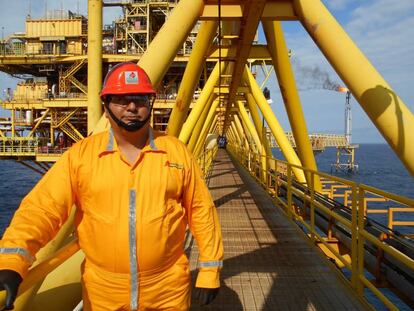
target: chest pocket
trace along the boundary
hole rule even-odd
[[[143,166],[137,187],[138,196],[141,200],[137,203],[137,207],[141,212],[143,223],[149,223],[163,220],[167,214],[171,212],[171,207],[170,202],[181,202],[184,176],[183,171],[183,167],[178,168],[169,166],[167,161],[163,160],[158,166]],[[139,206],[140,202],[141,201],[142,206]]]
[[[107,168],[105,170],[101,170],[94,168],[82,172],[85,176],[81,180],[83,181],[79,186],[81,190],[81,195],[79,199],[81,208],[85,215],[90,217],[94,220],[109,224],[113,223],[119,216],[120,208],[123,204],[128,204],[127,200],[128,192],[127,184],[128,180],[119,179],[111,169]]]

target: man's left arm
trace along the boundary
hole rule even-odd
[[[199,271],[196,282],[196,288],[209,288],[211,289],[220,287],[219,272],[223,265],[223,248],[221,230],[217,213],[212,199],[208,189],[202,177],[200,169],[194,158],[191,157],[190,164],[186,172],[186,183],[184,191],[184,205],[187,210],[189,228],[197,243],[199,250],[199,256],[198,263]]]

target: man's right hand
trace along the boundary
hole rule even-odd
[[[6,301],[5,308],[2,310],[13,310],[14,306],[14,302],[16,298],[19,286],[22,281],[22,279],[20,275],[16,272],[12,270],[0,270],[0,290],[6,290],[7,294],[6,297]]]

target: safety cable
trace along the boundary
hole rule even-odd
[[[221,50],[222,46],[221,41],[222,37],[221,18],[221,0],[218,0],[218,28],[219,32],[218,37],[219,59],[219,91],[218,96],[219,94],[219,100],[220,114],[222,114],[221,107],[222,109],[221,88],[222,79],[221,68],[221,63],[222,59]],[[223,130],[222,135],[224,135],[224,123],[223,126]]]

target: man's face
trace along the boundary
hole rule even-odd
[[[150,113],[150,99],[148,95],[112,95],[109,103],[109,107],[116,118],[127,124],[138,120],[141,121],[146,119]],[[107,111],[106,112],[106,117],[110,118]]]

